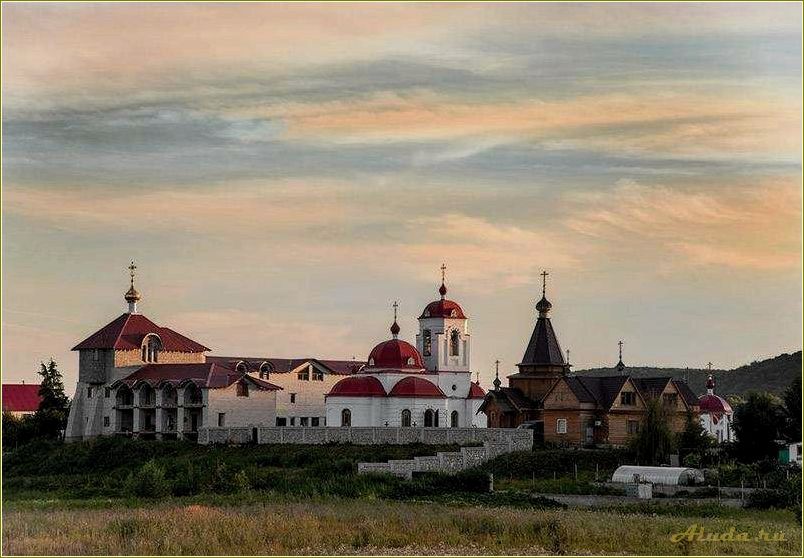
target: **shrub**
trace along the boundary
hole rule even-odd
[[[250,488],[250,482],[248,476],[243,469],[233,474],[224,462],[218,462],[215,466],[209,482],[207,486],[209,491],[218,494],[230,494],[245,491]]]
[[[170,493],[170,485],[165,476],[165,471],[153,461],[149,461],[142,466],[138,471],[130,474],[125,483],[125,491],[130,495],[147,498],[157,498],[165,496]]]
[[[176,496],[186,496],[198,494],[200,491],[200,479],[192,462],[187,462],[184,470],[180,471],[176,476],[173,483],[172,493]]]
[[[767,509],[774,508],[783,509],[789,507],[793,504],[791,494],[787,491],[776,489],[756,489],[747,495],[745,507],[757,509]]]

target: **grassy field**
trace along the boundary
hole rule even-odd
[[[300,501],[265,501],[237,504],[221,502],[216,505],[165,502],[152,506],[61,509],[59,504],[42,502],[39,506],[13,504],[3,512],[3,555],[103,554],[179,555],[194,554],[377,554],[422,555],[445,554],[713,554],[769,554],[800,555],[800,531],[791,512],[742,512],[739,517],[713,518],[665,516],[636,513],[623,514],[615,511],[533,510],[453,505],[429,502],[412,503],[347,499],[316,499]],[[707,532],[726,533],[732,528],[755,535],[761,530],[783,533],[786,540],[773,542],[672,542],[670,535],[686,531],[692,525],[703,525]]]
[[[529,492],[586,493],[597,490],[590,481],[596,476],[607,476],[625,456],[615,451],[568,452],[555,450],[510,454],[463,475],[430,475],[409,481],[387,476],[356,476],[356,462],[428,455],[444,449],[431,446],[299,446],[205,447],[184,443],[158,443],[120,439],[103,439],[88,443],[66,445],[46,444],[20,448],[3,456],[3,554],[421,554],[800,554],[801,527],[793,510],[735,510],[710,502],[692,502],[684,506],[634,503],[597,510],[571,510],[550,499],[534,498]],[[692,526],[702,527],[709,533],[746,532],[752,541],[671,541],[672,534],[685,532]],[[761,531],[784,534],[784,540],[764,541],[753,540]],[[495,472],[495,492],[489,494],[487,472]],[[561,475],[577,469],[578,480]]]

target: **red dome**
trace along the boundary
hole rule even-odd
[[[470,389],[469,393],[468,398],[473,399],[481,399],[485,398],[485,392],[476,382],[470,382]]]
[[[392,339],[376,345],[369,355],[366,369],[391,369],[420,370],[424,369],[423,360],[418,350],[407,342],[397,339]]]
[[[391,397],[433,397],[442,398],[446,397],[440,388],[431,382],[422,378],[409,376],[402,379],[394,386],[389,395]]]
[[[386,393],[380,381],[374,377],[370,376],[350,376],[341,380],[334,384],[327,396],[336,396],[367,397],[376,396],[385,397]]]
[[[725,399],[713,394],[709,394],[699,397],[700,412],[705,413],[726,413],[728,414],[732,413],[732,409],[729,403]]]
[[[453,301],[445,299],[434,301],[427,305],[419,319],[431,317],[451,318],[458,318],[465,319],[466,317],[460,305]]]

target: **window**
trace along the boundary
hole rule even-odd
[[[626,405],[631,406],[636,404],[636,392],[622,392],[620,400],[621,405]]]
[[[290,426],[295,426],[296,424],[296,417],[290,417]]]
[[[217,423],[218,427],[221,427],[225,426],[225,413],[218,413]]]
[[[287,419],[284,417],[277,417],[276,420],[276,426],[281,427],[283,427],[287,425]]]
[[[401,425],[404,427],[410,427],[411,425],[411,414],[410,410],[406,409],[402,411],[401,416]]]
[[[369,358],[368,362],[368,366],[374,366],[375,362],[373,358]]]
[[[99,359],[99,351],[98,349],[94,349],[93,352],[93,361],[96,361],[96,363]]]
[[[267,362],[263,362],[260,367],[259,371],[259,375],[260,379],[266,379],[266,380],[270,378],[270,374],[273,370],[271,364]]]
[[[451,418],[450,423],[451,421],[451,427],[455,428],[458,427],[459,423],[459,414],[456,410],[451,413]]]
[[[308,417],[300,417],[300,426],[305,427],[306,427],[309,425],[309,421]]]
[[[313,370],[312,380],[315,381],[323,381],[324,379],[324,372],[314,367]]]
[[[310,377],[309,371],[309,367],[298,372],[297,376],[299,381],[309,381]]]
[[[430,427],[434,426],[434,412],[429,409],[425,411],[424,418],[424,426],[426,427]]]
[[[103,421],[104,428],[105,427],[109,427],[110,425],[110,417],[108,416],[104,416]]]
[[[241,374],[245,374],[248,372],[248,368],[245,362],[241,361],[237,363],[235,367],[235,371]]]
[[[295,403],[296,401],[296,393],[290,393],[290,403]]]
[[[91,387],[87,387],[87,398],[92,398],[93,390],[93,388]]]
[[[161,342],[157,336],[153,334],[149,334],[144,338],[141,350],[141,357],[144,362],[154,363],[158,363],[158,354],[162,347]]]
[[[351,425],[351,411],[348,409],[343,409],[341,415],[341,426],[344,427],[350,427]]]
[[[413,366],[415,363],[415,361],[413,357],[408,357],[407,361],[406,359],[406,364],[409,366]]]
[[[561,434],[566,434],[567,432],[567,419],[561,418],[557,419],[556,428],[556,433]]]
[[[451,387],[452,391],[456,391],[457,389],[457,385],[455,384],[454,383]]]
[[[320,425],[320,421],[319,417],[311,417],[311,426],[313,427],[317,427]]]
[[[104,397],[107,398],[109,398],[111,394],[111,391],[109,387],[105,387],[104,393]]]
[[[458,330],[452,330],[450,337],[450,356],[459,356],[459,344],[460,338]]]
[[[237,397],[249,397],[249,387],[247,383],[243,381],[237,382],[236,393]]]
[[[669,407],[677,407],[678,394],[674,393],[663,394],[663,404]]]
[[[627,433],[630,434],[634,434],[638,433],[639,429],[639,421],[635,420],[628,420],[627,423]]]
[[[423,342],[423,356],[430,356],[432,348],[432,337],[430,329],[425,329],[422,334]]]
[[[435,412],[434,421],[434,425],[435,427],[439,427],[439,410],[436,410]]]

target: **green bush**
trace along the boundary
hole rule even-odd
[[[790,507],[795,503],[792,500],[792,494],[784,490],[774,489],[757,489],[748,494],[746,500],[745,507],[757,509],[769,509],[773,508],[782,509]]]
[[[153,461],[149,461],[142,466],[138,471],[130,474],[125,483],[125,490],[127,494],[145,498],[158,498],[163,497],[169,494],[171,489],[170,483],[165,479],[165,470]]]

